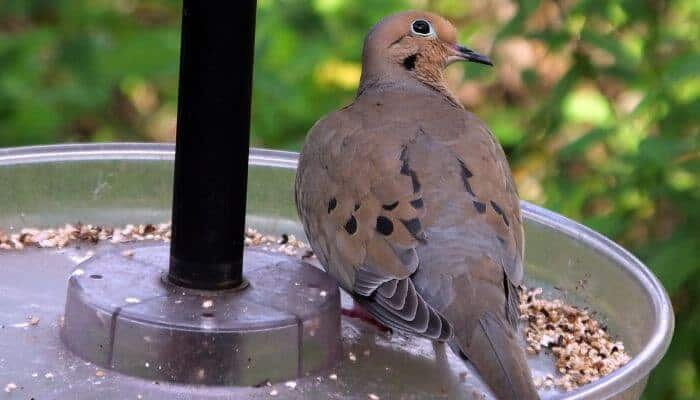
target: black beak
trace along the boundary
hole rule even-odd
[[[457,45],[457,49],[459,53],[460,57],[467,61],[493,66],[492,61],[488,57],[478,53],[470,49],[460,45]]]

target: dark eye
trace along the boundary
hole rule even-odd
[[[421,19],[414,21],[411,26],[411,30],[413,34],[420,36],[429,36],[433,34],[433,28],[429,22]]]

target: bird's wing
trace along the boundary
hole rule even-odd
[[[322,264],[377,319],[388,326],[437,340],[446,340],[452,336],[452,327],[444,317],[426,302],[416,289],[410,277],[420,267],[416,249],[425,239],[422,222],[426,209],[422,196],[421,185],[407,158],[407,149],[410,144],[410,137],[402,138],[391,134],[401,130],[398,126],[368,128],[346,114],[350,112],[346,109],[335,113],[317,123],[312,129],[303,150],[297,174],[296,189],[297,208],[304,223],[307,235]]]
[[[519,198],[504,151],[485,124],[469,112],[464,112],[464,128],[459,140],[448,142],[449,150],[458,158],[463,182],[475,204],[480,204],[481,208],[478,213],[490,230],[496,233],[497,240],[491,240],[492,245],[488,256],[503,269],[503,292],[506,304],[505,317],[512,327],[516,330],[519,317],[517,288],[522,284],[523,274],[524,238]]]
[[[519,317],[517,285],[522,281],[523,235],[518,198],[504,153],[484,124],[468,112],[442,107],[430,115],[420,115],[417,119],[425,134],[417,137],[413,146],[409,148],[409,160],[423,186],[425,201],[428,211],[424,219],[428,240],[417,250],[424,266],[411,278],[423,297],[448,318],[454,328],[453,348],[465,354],[500,399],[536,399],[537,395],[524,354],[518,343],[517,326]]]

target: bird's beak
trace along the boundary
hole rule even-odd
[[[466,47],[459,45],[454,45],[451,49],[451,54],[448,58],[448,64],[457,61],[467,61],[493,66],[492,61],[486,56],[478,53]]]

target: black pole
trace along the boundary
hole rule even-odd
[[[177,130],[172,217],[172,239],[168,279],[175,284],[190,288],[214,290],[238,286],[242,281],[243,240],[245,219],[254,36],[256,0],[184,0],[181,45]]]

